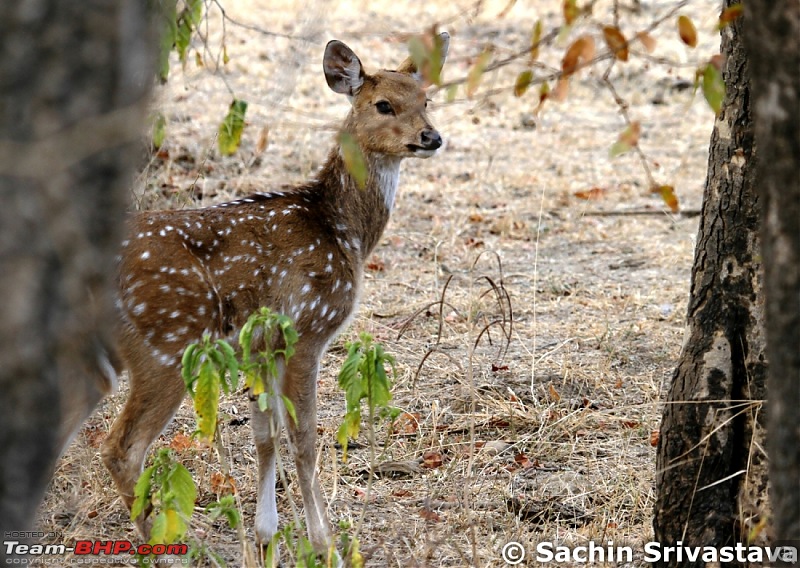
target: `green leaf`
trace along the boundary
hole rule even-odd
[[[233,495],[226,495],[219,500],[206,506],[205,510],[212,522],[218,518],[224,516],[228,523],[229,527],[234,529],[238,527],[241,522],[241,518],[240,513],[236,505]]]
[[[420,74],[426,82],[432,85],[441,85],[442,80],[441,75],[443,64],[442,58],[443,54],[443,40],[440,35],[432,32],[434,34],[426,37],[413,36],[409,39],[408,46],[410,56]]]
[[[158,111],[155,115],[153,120],[151,140],[154,148],[160,149],[165,139],[166,133],[166,118],[164,114]]]
[[[158,514],[152,525],[150,543],[153,544],[159,543],[168,544],[182,540],[188,528],[186,523],[177,511],[173,509],[166,509]]]
[[[446,97],[446,102],[450,103],[454,102],[456,98],[458,89],[458,84],[452,84],[447,88]]]
[[[349,132],[342,131],[339,136],[339,142],[344,163],[346,169],[356,182],[359,188],[364,189],[368,180],[368,169],[366,161],[360,147],[353,136]]]
[[[294,424],[297,424],[297,419],[296,410],[294,405],[292,401],[285,395],[281,395],[285,409],[292,420]]]
[[[210,442],[214,437],[216,431],[218,410],[220,391],[220,383],[210,362],[206,361],[201,367],[199,377],[195,385],[194,407],[198,418],[198,430],[201,436]]]
[[[167,515],[167,511],[160,511],[154,518],[150,533],[150,543],[169,543],[168,537],[169,531]]]
[[[170,65],[169,60],[170,54],[175,44],[178,32],[177,25],[176,0],[167,0],[159,4],[161,5],[162,32],[160,36],[158,74],[162,83],[166,82],[169,75]]]
[[[538,58],[543,26],[541,20],[538,20],[535,25],[533,29],[531,38],[530,57],[530,62],[532,63]]]
[[[721,72],[712,64],[708,64],[703,71],[702,78],[702,90],[705,98],[714,113],[718,115],[721,109],[724,100],[726,87]]]
[[[248,103],[242,100],[234,99],[229,108],[228,113],[219,128],[218,145],[220,153],[225,156],[232,155],[239,147],[244,126],[244,119]]]
[[[172,496],[177,510],[185,516],[190,517],[193,511],[197,493],[196,487],[189,471],[182,464],[174,463],[167,477],[167,485]]]
[[[199,25],[202,20],[204,3],[203,0],[185,0],[186,4],[186,11],[192,24],[195,28]]]
[[[364,559],[362,555],[359,550],[359,540],[354,538],[351,543],[348,551],[349,561],[348,565],[352,568],[363,568],[365,565]]]
[[[631,150],[632,146],[626,142],[620,141],[616,141],[611,147],[609,151],[609,157],[614,158],[619,156]]]
[[[530,69],[522,72],[518,75],[515,83],[514,90],[514,94],[517,98],[521,96],[526,92],[532,81],[533,77],[533,73]]]
[[[134,502],[131,508],[131,519],[134,520],[140,516],[145,509],[147,505],[151,503],[151,493],[153,478],[153,473],[156,466],[150,466],[141,473],[134,487]]]
[[[191,344],[186,348],[182,357],[182,362],[181,373],[186,387],[192,397],[194,397],[194,391],[193,386],[196,379],[195,370],[196,365],[199,354],[199,344]]]
[[[232,346],[223,340],[217,340],[215,344],[224,357],[224,363],[227,370],[227,376],[229,377],[229,381],[223,380],[222,385],[224,391],[227,395],[236,390],[238,386],[239,367],[235,351]]]
[[[491,59],[492,51],[490,48],[485,48],[481,54],[478,57],[475,63],[470,70],[468,74],[466,87],[467,97],[470,98],[474,95],[481,81],[483,75]]]
[[[182,13],[177,23],[177,28],[175,38],[175,48],[181,62],[186,63],[186,54],[191,41],[192,29],[191,21]]]

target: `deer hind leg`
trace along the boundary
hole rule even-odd
[[[153,357],[152,350],[136,339],[130,339],[129,344],[133,343],[133,348],[125,356],[128,363],[130,386],[130,393],[122,411],[115,421],[103,446],[102,458],[114,481],[125,505],[130,509],[134,500],[134,486],[140,474],[148,448],[171,420],[184,398],[185,388],[175,360],[165,363]],[[150,523],[147,517],[151,511],[145,511],[135,521],[140,534],[145,540],[149,539]]]
[[[316,433],[317,429],[316,388],[319,356],[306,357],[298,351],[288,364],[283,392],[294,405],[297,421],[293,421],[290,416],[286,418],[290,444],[294,457],[304,505],[308,536],[315,550],[321,554],[326,554],[333,541],[326,513],[326,505],[323,499],[316,472]]]

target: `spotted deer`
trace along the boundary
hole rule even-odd
[[[319,363],[329,344],[354,315],[359,299],[364,263],[378,243],[394,206],[401,160],[408,157],[429,158],[442,146],[442,138],[427,119],[425,81],[410,57],[395,70],[367,74],[355,53],[340,41],[331,41],[324,50],[323,69],[329,88],[348,97],[352,107],[341,128],[358,143],[369,173],[363,188],[346,167],[341,146],[335,145],[315,179],[290,191],[263,193],[201,209],[142,212],[131,216],[127,238],[122,244],[119,278],[119,369],[129,370],[130,393],[103,446],[102,457],[127,507],[132,507],[135,486],[148,448],[173,417],[186,393],[180,373],[182,350],[205,335],[233,339],[250,314],[263,305],[292,318],[299,336],[294,357],[282,365],[275,388],[294,404],[297,420],[280,419],[287,428],[302,494],[309,539],[317,551],[327,550],[333,539],[315,469],[316,441],[316,388]],[[262,412],[253,404],[251,416],[260,472],[255,532],[261,543],[268,543],[277,531],[275,437],[270,411]],[[135,522],[143,537],[148,538],[150,526],[146,511]],[[443,64],[450,38],[446,33],[439,36]]]

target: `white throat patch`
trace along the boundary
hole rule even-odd
[[[384,203],[388,211],[391,213],[394,207],[399,179],[400,158],[392,158],[383,156],[374,158],[372,169],[375,181],[384,199]]]

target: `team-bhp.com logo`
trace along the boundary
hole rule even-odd
[[[188,544],[145,544],[135,545],[131,542],[126,540],[95,541],[89,540],[76,540],[73,546],[68,547],[64,544],[26,544],[16,540],[5,540],[3,544],[6,556],[11,557],[29,555],[63,555],[70,553],[79,556],[94,556],[107,555],[112,556],[127,555],[156,556],[167,555],[182,556],[188,554]]]

